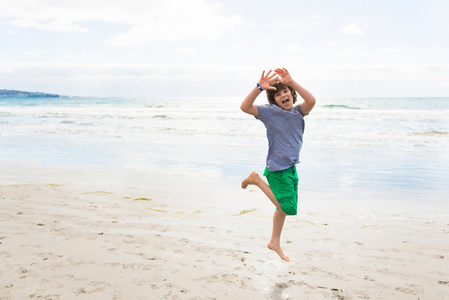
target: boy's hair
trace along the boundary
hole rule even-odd
[[[270,104],[274,104],[277,105],[277,104],[274,98],[275,94],[281,91],[287,87],[288,88],[289,88],[292,94],[293,98],[293,104],[296,103],[297,99],[297,94],[295,90],[293,88],[278,81],[274,81],[270,86],[272,86],[276,88],[276,90],[266,90],[267,97]]]

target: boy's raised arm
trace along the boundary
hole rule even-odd
[[[279,81],[283,83],[288,85],[298,92],[298,94],[302,97],[304,101],[301,105],[301,110],[304,115],[308,115],[313,108],[316,102],[316,100],[312,94],[300,85],[295,81],[292,78],[288,71],[284,68],[280,69],[279,68],[275,70],[275,73],[279,75],[280,77]]]
[[[269,85],[274,81],[278,79],[273,77],[277,76],[274,74],[270,76],[270,73],[273,71],[271,69],[265,76],[265,71],[263,71],[262,75],[258,83],[258,86],[255,86],[253,89],[243,101],[240,107],[242,111],[251,115],[258,117],[258,109],[256,105],[254,105],[254,102],[263,90],[271,89],[272,90],[276,90],[276,88]]]
[[[258,117],[258,109],[256,105],[254,105],[254,101],[255,101],[257,97],[261,92],[257,86],[250,92],[250,93],[243,101],[240,107],[242,111],[251,115]]]

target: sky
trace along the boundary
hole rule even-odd
[[[294,0],[284,1],[248,0],[13,0],[0,0],[0,88],[53,93],[72,96],[115,97],[244,97],[255,86],[263,70],[286,67],[296,81],[318,97],[449,97],[449,0]]]

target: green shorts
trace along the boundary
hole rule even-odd
[[[296,169],[296,165],[287,169],[279,171],[269,171],[268,168],[265,168],[264,175],[267,179],[270,187],[281,206],[282,210],[288,215],[297,215],[298,191],[298,177]]]

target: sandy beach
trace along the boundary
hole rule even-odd
[[[288,217],[282,239],[284,250],[291,258],[290,262],[283,261],[265,246],[270,235],[273,208],[256,189],[241,190],[236,179],[220,182],[216,174],[154,170],[142,172],[110,169],[56,168],[2,163],[0,191],[1,210],[0,217],[0,299],[303,299],[449,299],[449,228],[447,207],[403,206],[377,201],[355,202],[350,200],[333,202],[317,194],[303,194],[299,216]]]
[[[44,1],[2,1],[0,7],[0,224],[0,300],[360,300],[449,300],[449,1],[256,1],[174,0]],[[285,217],[277,212],[273,226],[274,203],[258,188],[241,183],[255,171],[263,178],[265,168],[282,171],[283,180],[269,187],[279,200],[297,187],[287,170],[295,165],[298,171],[298,215]],[[275,201],[267,187],[254,180]]]

